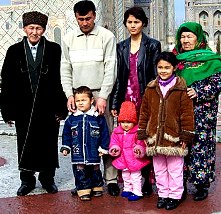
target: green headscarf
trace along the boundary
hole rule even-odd
[[[179,28],[177,32],[176,39],[176,45],[173,51],[177,56],[177,58],[180,62],[177,69],[177,74],[185,79],[188,86],[190,86],[193,82],[205,79],[206,78],[221,71],[221,57],[213,52],[211,50],[208,46],[205,35],[204,34],[201,25],[197,23],[193,22],[187,22],[182,24]],[[182,32],[190,32],[194,33],[197,37],[197,43],[194,50],[183,52],[180,41]]]
[[[208,44],[207,46],[207,41],[205,36],[201,25],[195,22],[188,22],[181,24],[177,32],[176,37],[176,45],[175,47],[178,52],[178,53],[182,53],[181,42],[180,43],[181,37],[182,32],[189,32],[189,31],[193,33],[197,36],[197,41],[198,41],[194,49],[194,50],[199,49],[209,49]],[[203,43],[203,48],[202,46]]]

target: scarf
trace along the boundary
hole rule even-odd
[[[201,49],[211,49],[208,46],[208,44],[205,36],[201,25],[195,22],[188,22],[181,24],[177,31],[176,38],[175,50],[177,54],[181,53],[183,52],[182,47],[180,40],[181,40],[181,36],[182,32],[190,32],[194,33],[197,37],[197,44],[195,46],[194,50]]]
[[[175,78],[175,74],[173,74],[170,78],[166,80],[162,80],[160,77],[159,80],[158,80],[160,85],[165,87],[167,85]]]
[[[221,56],[220,56],[209,50],[192,50],[194,51],[190,51],[177,55],[177,59],[182,62],[180,62],[177,67],[177,75],[183,77],[186,81],[187,86],[190,86],[193,82],[202,80],[210,76],[219,72],[221,72]]]
[[[202,80],[208,77],[221,71],[221,56],[212,52],[208,46],[207,42],[200,24],[193,22],[189,22],[182,24],[179,28],[177,32],[176,39],[176,45],[173,51],[173,53],[177,55],[177,58],[180,62],[177,67],[177,71],[176,72],[178,76],[183,77],[186,81],[187,86],[190,86],[193,82]],[[194,50],[183,52],[180,41],[181,35],[182,32],[186,31],[186,28],[197,36],[197,43],[195,46]]]

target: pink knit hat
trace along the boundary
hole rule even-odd
[[[118,122],[126,121],[131,122],[135,124],[137,124],[137,117],[136,108],[134,103],[130,101],[127,101],[123,102],[121,106],[120,111],[118,118]]]

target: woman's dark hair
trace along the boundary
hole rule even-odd
[[[160,60],[163,60],[168,62],[172,64],[173,68],[174,67],[178,64],[178,62],[175,55],[171,52],[169,52],[163,51],[165,52],[161,52],[156,59],[155,62],[156,66],[158,64]]]
[[[90,99],[94,98],[93,97],[92,91],[91,91],[89,87],[85,86],[82,86],[78,87],[79,88],[73,90],[74,97],[76,94],[87,94]]]
[[[75,13],[79,13],[79,15],[83,16],[87,15],[90,11],[92,11],[94,15],[96,11],[96,8],[93,2],[89,0],[82,0],[84,1],[80,1],[75,4],[73,10],[74,8],[74,13],[77,14]]]
[[[127,20],[130,15],[134,16],[135,18],[140,20],[140,22],[141,20],[145,28],[148,24],[148,19],[144,11],[141,7],[134,6],[134,7],[129,8],[124,14],[124,18],[123,23],[126,27],[126,24]]]

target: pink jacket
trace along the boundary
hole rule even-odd
[[[109,155],[117,157],[113,160],[112,165],[116,168],[122,170],[127,168],[131,171],[137,171],[139,170],[150,163],[150,162],[147,158],[146,153],[145,155],[146,147],[144,141],[140,140],[137,139],[137,131],[138,127],[137,125],[127,132],[124,131],[121,126],[116,127],[113,132],[111,136],[111,139],[109,147]],[[115,155],[111,150],[115,149],[118,151]],[[134,152],[138,149],[141,153],[139,155]]]

